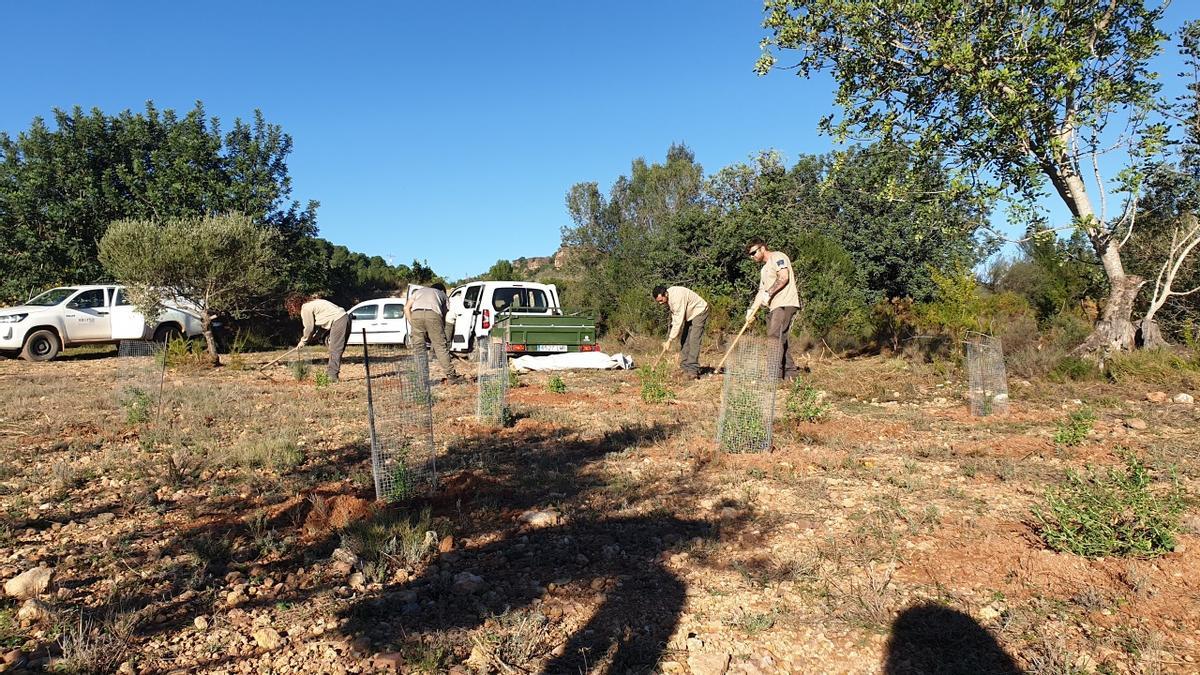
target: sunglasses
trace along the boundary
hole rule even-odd
[[[748,255],[751,257],[755,256],[757,253],[762,247],[758,246],[754,246],[756,247],[752,247],[748,252]]]

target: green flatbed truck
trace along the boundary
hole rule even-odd
[[[595,313],[590,310],[557,310],[553,313],[542,315],[522,313],[519,307],[498,315],[491,333],[492,337],[503,339],[509,353],[514,355],[567,353],[600,351],[596,338]]]

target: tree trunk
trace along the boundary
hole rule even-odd
[[[1135,299],[1145,280],[1135,275],[1126,275],[1120,256],[1120,245],[1109,224],[1099,221],[1092,206],[1085,184],[1073,168],[1061,166],[1045,169],[1052,183],[1075,217],[1083,226],[1094,246],[1110,285],[1110,292],[1091,334],[1073,353],[1101,358],[1107,353],[1135,349],[1136,329],[1131,319]]]
[[[1135,299],[1144,282],[1139,276],[1122,276],[1114,278],[1110,275],[1109,280],[1112,287],[1099,319],[1087,339],[1074,350],[1074,354],[1102,357],[1107,353],[1132,350],[1136,344],[1136,329],[1131,319]]]
[[[211,323],[212,320],[206,309],[204,313],[204,318],[202,324],[202,330],[206,343],[208,352],[211,358],[211,362],[213,366],[220,366],[220,359]]]
[[[1139,328],[1139,343],[1142,348],[1150,349],[1170,347],[1170,343],[1165,339],[1160,330],[1159,326],[1152,316],[1149,315],[1138,322]]]

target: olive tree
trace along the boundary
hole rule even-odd
[[[1162,140],[1163,128],[1148,121],[1157,103],[1158,83],[1146,67],[1166,37],[1156,26],[1163,7],[1150,8],[1141,0],[1030,0],[1020,3],[967,0],[766,0],[764,27],[769,31],[757,69],[762,74],[776,67],[779,50],[797,50],[796,73],[803,76],[826,69],[837,82],[836,102],[842,117],[825,117],[822,128],[840,138],[861,132],[870,136],[909,140],[924,154],[944,157],[964,170],[965,182],[987,182],[993,189],[1033,201],[1047,181],[1073,216],[1073,225],[1086,234],[1100,261],[1110,288],[1100,317],[1082,349],[1090,352],[1133,348],[1135,331],[1131,318],[1134,300],[1145,280],[1127,272],[1120,253],[1137,209],[1132,197],[1109,213],[1107,193],[1116,189],[1132,195],[1138,192],[1140,155],[1154,154]],[[1103,178],[1099,156],[1115,147],[1130,154],[1129,167]]]
[[[161,312],[163,299],[179,297],[195,305],[201,315],[204,335],[213,363],[220,364],[212,326],[213,319],[219,314],[237,316],[278,285],[277,232],[240,213],[176,218],[162,222],[132,219],[113,221],[99,243],[99,259],[113,276],[128,287],[131,300],[149,318]]]

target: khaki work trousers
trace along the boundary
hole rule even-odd
[[[413,350],[426,351],[426,339],[428,338],[434,354],[446,378],[453,379],[458,377],[450,358],[449,349],[449,341],[445,332],[446,324],[442,315],[432,310],[415,310],[411,311],[410,344]]]

